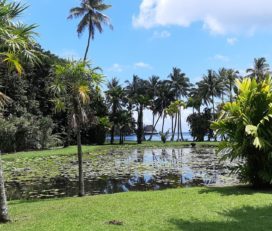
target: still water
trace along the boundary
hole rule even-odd
[[[220,157],[216,155],[214,148],[168,148],[166,149],[149,149],[115,150],[109,151],[106,155],[104,154],[95,159],[87,158],[84,159],[84,176],[86,193],[92,195],[132,191],[159,190],[159,189],[207,185],[222,186],[238,184],[239,182],[235,175],[230,175],[231,169],[234,165],[233,163],[219,161]],[[57,158],[52,160],[57,167],[57,175],[53,177],[48,177],[46,173],[40,176],[34,176],[27,178],[28,171],[21,171],[20,176],[24,176],[22,181],[15,178],[6,182],[8,199],[28,199],[73,196],[77,195],[77,161],[73,160],[64,162]]]

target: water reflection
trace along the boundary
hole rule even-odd
[[[88,159],[84,161],[84,173],[86,192],[91,195],[107,193],[123,192],[139,190],[143,191],[148,190],[154,190],[184,186],[216,185],[217,186],[230,185],[239,183],[235,176],[230,176],[230,168],[233,164],[225,162],[220,163],[219,158],[215,153],[215,150],[211,148],[203,148],[199,149],[193,148],[184,148],[180,149],[150,149],[140,150],[112,151],[105,155],[102,155],[95,160]],[[27,172],[24,180],[19,181],[17,180],[7,182],[8,199],[19,199],[24,198],[28,199],[39,198],[47,198],[77,195],[77,177],[76,173],[77,165],[77,161],[70,161],[67,163],[58,162],[59,166],[59,176],[50,179],[46,175],[34,177],[27,179]]]

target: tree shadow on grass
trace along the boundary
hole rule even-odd
[[[168,221],[177,228],[173,230],[195,231],[222,231],[220,230],[227,231],[233,231],[237,230],[242,231],[267,231],[272,230],[272,206],[265,207],[260,207],[256,208],[252,207],[244,207],[223,212],[217,214],[224,220],[222,221],[209,221],[191,220],[191,221],[180,219],[173,219]]]
[[[246,186],[241,186],[223,187],[206,187],[200,190],[199,193],[202,194],[214,193],[218,193],[223,196],[244,195],[252,195],[258,193],[272,194],[272,189],[255,189],[250,186],[248,186],[244,185]]]

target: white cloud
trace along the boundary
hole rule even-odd
[[[228,44],[233,46],[234,45],[236,44],[238,40],[236,39],[238,38],[232,37],[228,38],[227,37],[227,42]]]
[[[123,66],[117,63],[113,64],[110,68],[109,66],[108,70],[114,72],[119,72],[117,73],[123,72],[124,68]]]
[[[172,35],[171,34],[169,31],[165,30],[161,31],[154,31],[153,34],[152,38],[155,39],[161,39],[168,38]]]
[[[60,52],[59,53],[57,52],[58,53],[60,57],[67,59],[74,60],[79,60],[80,58],[80,56],[77,51],[70,49],[65,49]]]
[[[134,64],[135,69],[136,68],[147,69],[152,69],[152,66],[149,64],[142,62],[138,62]]]
[[[213,58],[212,56],[212,59],[217,61],[224,62],[228,62],[229,60],[230,59],[226,56],[220,54],[216,54]]]
[[[252,0],[243,1],[231,0],[197,0],[142,0],[140,6],[140,11],[138,15],[133,17],[133,23],[134,27],[152,28],[158,26],[176,25],[184,27],[187,27],[196,22],[201,22],[204,28],[215,34],[244,33],[250,35],[254,34],[257,30],[272,30],[272,0],[258,0],[260,1]]]

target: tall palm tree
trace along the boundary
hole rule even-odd
[[[175,99],[177,100],[181,100],[183,96],[184,97],[187,97],[189,92],[191,85],[188,77],[186,77],[186,74],[181,71],[181,69],[174,67],[172,70],[172,72],[169,76],[172,87],[175,93]],[[178,131],[179,131],[181,136],[181,140],[183,140],[182,128],[181,115],[181,111],[177,114],[178,118]]]
[[[141,144],[144,137],[143,116],[144,109],[149,105],[150,100],[148,92],[147,81],[142,79],[135,75],[134,74],[132,82],[126,81],[127,84],[126,91],[129,102],[129,104],[133,105],[136,109],[138,115],[137,122],[137,128],[136,132],[137,138],[137,144]]]
[[[34,63],[39,60],[37,55],[38,53],[35,49],[36,43],[33,37],[37,34],[33,31],[36,27],[36,25],[27,25],[20,23],[15,23],[16,20],[27,7],[27,6],[20,4],[22,3],[15,2],[11,3],[6,0],[0,0],[0,65],[6,65],[9,71],[14,71],[21,75],[23,71],[23,64],[25,60],[29,63]],[[9,222],[8,210],[6,196],[4,182],[4,178],[2,169],[1,160],[0,161],[0,222]],[[0,107],[2,107],[11,99],[0,91],[0,93]]]
[[[233,91],[235,84],[236,79],[240,78],[239,77],[239,71],[232,69],[228,69],[227,72],[226,79],[225,83],[228,90],[229,96],[229,101],[232,102],[233,102]]]
[[[186,107],[191,107],[193,108],[193,112],[194,114],[196,109],[198,113],[200,113],[200,109],[202,104],[202,99],[200,95],[199,89],[194,87],[190,89],[189,96]]]
[[[199,90],[200,95],[205,104],[207,105],[211,103],[212,104],[213,114],[212,118],[215,120],[215,98],[221,96],[222,92],[224,89],[224,85],[223,85],[221,80],[216,72],[212,70],[208,70],[208,74],[203,76],[203,80],[197,83]]]
[[[156,103],[156,99],[158,96],[158,87],[160,82],[158,76],[153,76],[148,79],[147,86],[150,99],[150,103],[149,108],[152,112],[152,132],[149,138],[149,141],[153,140],[152,139],[155,128],[161,116],[160,112],[159,114],[158,106]],[[158,115],[158,117],[156,121],[155,120],[155,116]]]
[[[258,81],[263,80],[266,74],[269,73],[269,65],[266,60],[266,58],[262,57],[260,58],[256,58],[254,59],[254,63],[252,68],[249,68],[245,71],[250,74],[248,76],[252,78],[256,78],[257,80]]]
[[[79,196],[84,196],[85,194],[84,186],[83,169],[82,151],[81,136],[81,132],[83,124],[87,121],[87,116],[83,106],[87,105],[90,101],[90,96],[91,90],[97,88],[102,79],[102,75],[96,73],[91,69],[89,64],[84,61],[72,61],[62,65],[56,65],[55,70],[55,77],[54,82],[51,88],[55,96],[54,103],[55,103],[56,111],[62,111],[66,108],[70,109],[72,121],[72,126],[75,130],[77,138],[78,157],[79,179]]]
[[[156,98],[155,103],[157,106],[158,113],[162,115],[162,125],[161,132],[164,133],[164,130],[165,120],[167,116],[166,110],[169,105],[171,104],[171,102],[175,101],[175,93],[173,89],[170,81],[166,80],[162,81],[160,81],[158,87],[158,97]]]
[[[107,101],[111,110],[111,112],[110,119],[112,123],[111,134],[111,144],[115,143],[114,142],[114,139],[115,129],[118,119],[119,114],[118,113],[122,108],[122,100],[124,96],[124,90],[120,84],[117,78],[113,78],[107,85],[108,90],[105,92]]]
[[[109,17],[102,13],[104,11],[110,8],[112,6],[103,3],[103,0],[81,0],[81,3],[79,7],[75,7],[71,9],[70,8],[70,13],[68,17],[68,19],[78,18],[82,18],[81,19],[77,27],[77,32],[80,37],[87,28],[88,32],[88,39],[86,48],[84,56],[84,62],[85,60],[86,62],[90,44],[91,39],[94,39],[95,33],[96,30],[102,34],[103,30],[102,24],[108,25],[111,28],[113,28],[110,22],[110,21]]]

